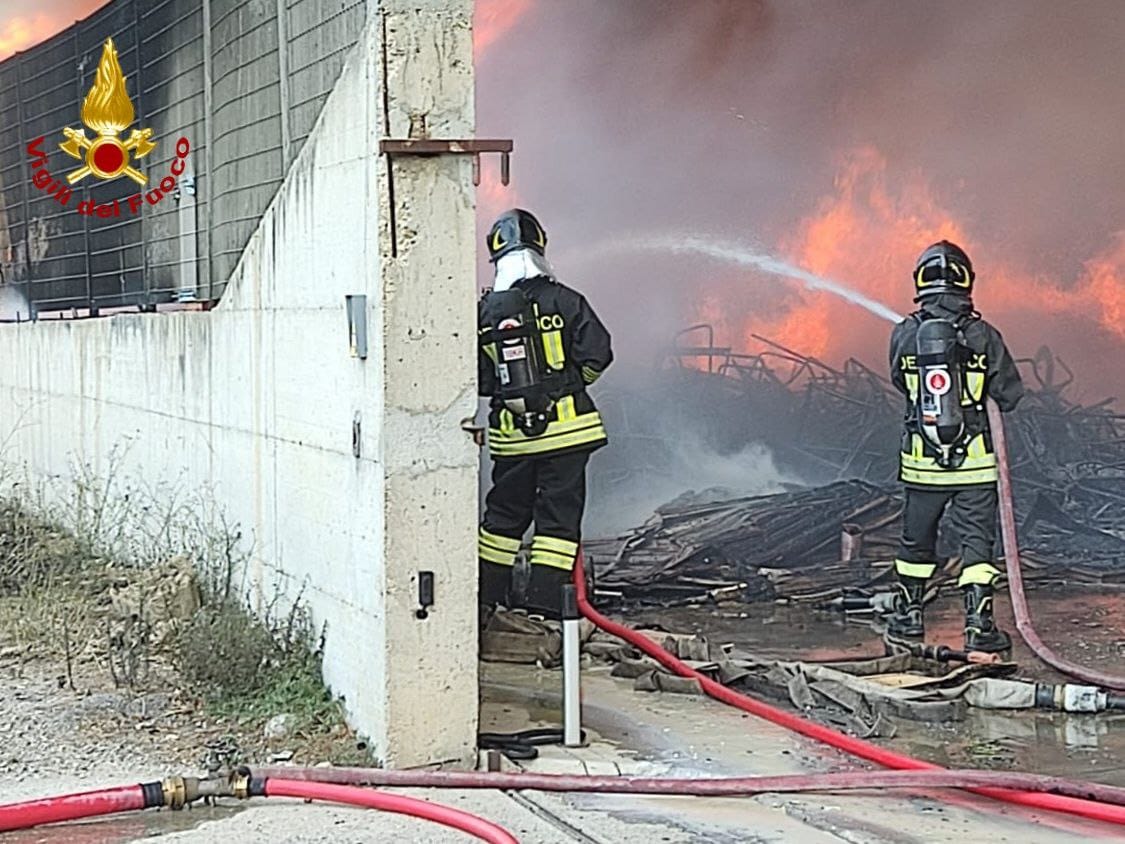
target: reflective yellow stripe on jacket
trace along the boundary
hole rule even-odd
[[[995,454],[987,450],[984,434],[979,434],[968,443],[964,462],[956,469],[942,468],[933,457],[926,456],[922,436],[918,433],[911,433],[911,450],[900,454],[900,477],[903,482],[931,486],[955,486],[992,483],[998,480],[998,472]],[[962,397],[962,405],[969,406],[979,401],[983,395],[985,381],[983,373],[969,371],[966,378],[965,391]],[[911,402],[918,400],[919,375],[915,372],[904,372],[904,378]]]
[[[543,454],[588,445],[599,445],[608,438],[600,414],[596,411],[575,415],[573,409],[573,401],[567,403],[565,399],[559,402],[559,418],[549,423],[544,433],[534,437],[528,437],[513,424],[510,412],[501,411],[501,428],[489,428],[490,453],[495,457],[512,457]]]
[[[903,482],[933,486],[951,486],[992,483],[997,481],[998,476],[996,456],[987,450],[983,432],[970,440],[964,462],[955,469],[941,468],[934,457],[925,456],[922,437],[918,432],[911,435],[911,451],[900,455],[901,464],[900,475]]]

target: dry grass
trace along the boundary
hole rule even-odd
[[[73,665],[97,665],[118,688],[138,693],[171,686],[178,695],[199,700],[211,717],[228,720],[247,754],[254,752],[264,722],[280,712],[293,715],[295,733],[308,747],[304,756],[354,763],[370,761],[343,722],[342,710],[321,681],[320,643],[300,596],[290,601],[278,589],[266,611],[255,616],[247,607],[245,574],[251,550],[205,491],[187,495],[173,485],[157,489],[129,486],[116,479],[122,454],[111,455],[109,477],[98,478],[88,469],[77,470],[69,487],[51,489],[0,477],[0,650],[18,652],[22,660],[49,659],[65,664],[67,682],[73,687]]]

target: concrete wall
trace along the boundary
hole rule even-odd
[[[458,423],[475,411],[474,202],[469,161],[452,157],[395,159],[393,174],[376,150],[387,125],[396,137],[423,119],[433,137],[472,135],[471,0],[383,0],[353,51],[316,125],[243,252],[222,302],[210,313],[127,315],[97,320],[0,326],[0,434],[16,429],[7,457],[26,463],[33,475],[67,475],[76,459],[104,472],[113,446],[132,438],[120,471],[148,481],[180,475],[188,485],[212,485],[221,504],[255,539],[255,584],[265,592],[277,581],[291,596],[303,588],[316,624],[327,624],[325,676],[382,763],[399,766],[472,758],[477,710],[475,556],[477,451]],[[344,296],[367,295],[370,357],[362,361],[349,353]],[[418,571],[437,573],[436,604],[426,620],[415,618]],[[390,254],[388,180],[394,176],[398,227],[397,258]],[[360,456],[353,456],[353,425],[358,422]],[[381,36],[385,27],[390,42],[384,57]]]

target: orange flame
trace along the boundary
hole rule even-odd
[[[904,314],[914,309],[910,270],[918,253],[929,243],[945,237],[963,245],[974,258],[979,273],[975,301],[987,315],[1001,321],[1019,315],[1023,324],[1035,325],[1044,314],[1068,317],[1068,324],[1085,325],[1106,337],[1125,338],[1125,230],[1117,233],[1110,247],[1085,262],[1081,276],[1071,281],[1043,278],[1027,267],[1004,261],[1004,254],[978,242],[967,227],[942,206],[925,180],[916,175],[892,187],[888,184],[886,159],[873,148],[856,149],[844,159],[831,194],[822,199],[793,235],[781,243],[779,251],[799,266],[840,281]],[[862,352],[877,361],[884,352],[887,330],[875,329],[869,318],[852,312],[829,293],[795,290],[781,307],[769,313],[723,314],[718,323],[724,335],[750,348],[757,345],[748,335],[757,332],[805,353],[832,361]]]
[[[51,20],[41,13],[33,18],[21,17],[16,17],[7,21],[0,30],[0,60],[4,59],[18,51],[22,50],[43,39],[45,35],[51,28]]]
[[[513,28],[517,22],[531,6],[531,0],[477,0],[474,13],[473,34],[474,59],[479,60],[487,52],[488,48]]]
[[[83,103],[81,114],[83,122],[91,129],[103,135],[116,135],[126,128],[134,120],[134,108],[126,89],[126,83],[112,38],[107,38],[96,72],[95,81]]]
[[[1079,289],[1086,295],[1100,305],[1101,322],[1119,337],[1125,339],[1125,229],[1117,233],[1114,245],[1097,257],[1085,263],[1086,272]]]

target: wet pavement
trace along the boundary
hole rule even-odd
[[[965,793],[916,789],[906,791],[769,795],[740,798],[651,797],[609,794],[539,795],[561,815],[576,821],[585,834],[578,840],[604,842],[593,821],[602,813],[661,832],[657,837],[646,837],[640,829],[619,840],[641,842],[677,840],[723,844],[754,842],[824,842],[928,844],[974,841],[1056,843],[1121,839],[1115,828],[1069,816],[1006,805]],[[647,776],[707,776],[768,775],[867,769],[865,763],[702,696],[634,692],[631,681],[610,677],[607,666],[588,666],[583,672],[583,715],[591,744],[575,752],[590,773],[620,773]],[[482,663],[483,720],[489,730],[527,720],[528,726],[559,723],[560,673],[524,666]],[[562,768],[572,750],[546,746],[530,769],[555,773],[584,773],[583,768]]]
[[[937,725],[896,719],[897,736],[877,743],[945,766],[1024,771],[1081,778],[1125,787],[1125,713],[1077,714],[1036,711],[993,711],[977,709],[960,722]],[[655,624],[672,632],[700,633],[714,643],[731,643],[766,658],[820,661],[882,656],[881,630],[867,618],[817,611],[804,606],[756,604],[708,608],[679,608],[637,611],[626,618],[634,626]],[[1125,673],[1125,594],[1070,590],[1030,593],[1028,599],[1039,636],[1062,655],[1094,669]],[[956,595],[945,593],[926,609],[927,642],[961,648],[963,613]],[[1065,682],[1065,677],[1042,665],[1017,637],[1006,596],[997,600],[997,616],[1001,625],[1014,636],[1013,659],[1020,664],[1019,678],[1052,683]]]
[[[182,811],[150,810],[62,825],[57,825],[7,833],[3,839],[5,844],[124,844],[160,835],[195,830],[206,823],[231,818],[245,810],[248,806],[226,801],[219,805],[207,806],[202,803]]]

